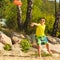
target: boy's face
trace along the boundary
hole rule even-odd
[[[45,23],[45,19],[41,19],[41,23]]]

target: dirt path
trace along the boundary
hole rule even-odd
[[[55,51],[55,55],[54,53],[53,56],[49,56],[40,58],[38,58],[34,56],[32,57],[33,56],[29,57],[26,57],[27,56],[32,53],[33,55],[35,51],[36,51],[34,47],[34,49],[30,49],[32,50],[27,53],[23,53],[19,47],[19,45],[17,44],[13,46],[11,47],[13,47],[12,51],[8,51],[2,50],[0,52],[0,60],[60,60],[60,45],[55,44],[57,45],[50,45],[50,48]],[[45,48],[45,46],[42,46],[42,48]],[[24,56],[25,56],[25,57],[24,57]]]
[[[40,58],[30,57],[16,57],[12,56],[14,57],[10,56],[0,56],[0,60],[60,60],[60,57],[44,57]]]

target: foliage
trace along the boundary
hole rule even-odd
[[[45,55],[45,57],[48,56],[52,56],[52,55],[44,52],[44,53],[41,54],[43,58]]]
[[[56,36],[60,38],[60,32],[57,31]]]
[[[41,17],[45,17],[46,19],[46,35],[47,33],[51,34],[53,27],[54,22],[55,20],[55,16],[54,18],[55,14],[55,4],[54,0],[53,2],[46,0],[33,0],[33,4],[32,7],[33,5],[32,12],[32,17],[31,22],[28,23],[34,22],[38,22],[39,18]],[[19,29],[17,25],[17,10],[16,5],[13,4],[13,0],[3,0],[5,1],[2,0],[1,5],[3,2],[3,6],[1,8],[3,9],[0,9],[0,14],[2,11],[2,18],[5,18],[6,20],[7,27],[14,30]],[[23,21],[23,24],[26,19],[27,5],[27,1],[29,0],[21,0],[22,2],[23,3],[21,9],[22,7],[22,23]],[[30,28],[28,24],[28,29],[27,34],[29,31],[29,34],[32,30],[31,26]],[[35,31],[35,28],[32,29]],[[58,6],[58,3],[57,4]]]
[[[17,12],[16,14],[17,10],[16,7],[13,3],[8,0],[5,0],[1,2],[3,5],[1,10],[2,14],[1,12],[2,18],[6,19],[6,22],[5,22],[8,28],[17,29],[18,25],[17,27]]]
[[[46,17],[46,33],[47,33],[51,34],[52,32],[53,26],[55,19],[53,15],[46,15],[45,19]]]
[[[11,33],[14,32],[10,29],[0,29],[3,33],[10,37],[11,37]]]
[[[26,39],[22,39],[24,40],[21,40],[20,44],[22,48],[22,51],[26,52],[30,49],[31,45],[29,41]]]
[[[16,12],[18,12],[16,11],[16,7],[14,5],[13,6],[10,4],[9,7],[5,8],[8,9],[9,8],[9,10],[5,12],[7,14],[5,17],[7,20],[6,20],[6,23],[8,28],[17,29],[17,16],[16,16],[17,15]],[[10,8],[9,7],[10,7]]]
[[[42,52],[41,55],[43,57],[53,56],[51,54],[44,52]],[[32,56],[36,56],[37,58],[38,54],[36,51],[35,54],[30,55]]]
[[[22,8],[21,6],[22,10],[22,21],[24,22],[26,18],[27,6],[27,0],[21,0],[22,2]]]
[[[42,0],[38,1],[39,0],[35,1],[34,1],[33,5],[32,14],[32,21],[37,22],[38,22],[39,18],[41,17],[45,17],[46,19],[46,35],[47,33],[51,34],[53,27],[53,26],[55,19],[54,15],[55,13],[55,9],[54,2],[50,2],[46,0],[47,1]],[[40,1],[41,4],[39,4]],[[37,3],[36,4],[36,2],[37,2]],[[53,4],[50,4],[51,3]]]
[[[3,46],[4,50],[9,51],[12,49],[11,45],[7,44],[5,44],[4,48]]]

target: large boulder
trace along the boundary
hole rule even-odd
[[[55,37],[55,38],[58,44],[59,43],[60,45],[60,38]]]
[[[4,46],[5,45],[0,42],[0,50],[5,50],[3,48]]]
[[[11,36],[12,42],[14,44],[16,43],[20,43],[21,40],[25,38],[26,37],[22,34],[19,34],[15,32],[13,32]]]
[[[0,32],[0,37],[1,35],[0,40],[0,42],[4,44],[8,44],[12,45],[12,41],[11,41],[10,37],[9,37],[3,33]]]
[[[20,42],[22,39],[16,36],[13,36],[12,38],[12,42],[13,44],[17,43],[21,43]]]
[[[16,33],[17,32],[12,32],[11,36],[13,37],[14,36],[21,38],[25,38],[26,37],[22,34]]]
[[[55,44],[57,43],[56,39],[54,38],[56,37],[48,36],[47,37],[49,42]]]
[[[49,42],[53,43],[54,44],[60,44],[60,38],[57,37],[47,36]]]

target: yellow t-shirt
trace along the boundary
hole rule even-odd
[[[36,36],[40,37],[41,36],[45,36],[44,32],[45,30],[45,25],[43,25],[39,24],[36,29]]]

